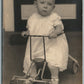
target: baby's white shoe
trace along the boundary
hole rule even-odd
[[[35,78],[31,77],[29,77],[25,82],[25,84],[32,84],[33,82],[34,79],[35,81]]]
[[[59,84],[59,79],[54,79],[56,78],[52,79],[51,80],[51,84]]]

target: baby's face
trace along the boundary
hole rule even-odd
[[[55,1],[53,0],[37,0],[36,3],[37,9],[39,14],[43,16],[47,16],[50,15],[55,6]]]

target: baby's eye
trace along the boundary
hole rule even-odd
[[[51,6],[52,4],[53,3],[49,3],[47,4]]]
[[[39,3],[44,4],[44,2],[41,2]]]

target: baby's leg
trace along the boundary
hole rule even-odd
[[[30,67],[29,67],[27,72],[25,73],[24,71],[25,76],[24,74],[24,78],[28,78],[26,79],[31,78],[35,78],[37,75],[37,68],[35,63],[33,62],[31,62]]]
[[[33,62],[31,66],[30,65],[30,69],[28,73],[26,74],[29,75],[31,77],[35,78],[37,75],[37,71],[36,64]]]
[[[48,66],[50,70],[51,74],[51,80],[52,84],[58,84],[59,82],[59,76],[58,78],[59,74],[59,68],[51,65],[49,64]]]
[[[29,71],[26,73],[25,74],[24,78],[28,79],[27,80],[26,82],[25,80],[25,84],[32,84],[32,81],[35,80],[35,79],[37,75],[37,71],[36,64],[33,62],[32,62],[29,68]]]

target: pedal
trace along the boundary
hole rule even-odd
[[[28,84],[28,82],[31,82],[29,80],[20,76],[13,76],[13,77],[10,82],[10,84]]]

